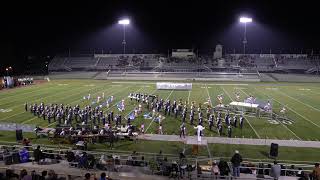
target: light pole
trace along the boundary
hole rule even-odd
[[[125,32],[125,27],[130,24],[130,20],[128,19],[122,19],[118,21],[118,25],[119,24],[123,26],[123,42],[122,40],[123,48],[123,56],[125,54],[126,48]]]
[[[244,31],[243,46],[243,54],[247,53],[246,52],[247,37],[246,36],[246,27],[247,23],[251,23],[252,22],[252,18],[244,17],[240,17],[239,21],[241,22],[239,23],[244,23]]]

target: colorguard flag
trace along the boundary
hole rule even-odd
[[[146,113],[142,116],[144,116],[144,119],[152,119],[151,113],[149,112],[147,113]]]
[[[128,118],[130,118],[130,120],[134,120],[135,118],[134,111],[131,111],[129,115],[128,114]]]

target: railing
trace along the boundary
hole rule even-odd
[[[103,155],[110,155],[106,159],[107,164],[105,165],[110,167],[105,171],[111,172],[115,170],[118,172],[125,172],[121,167],[130,166],[134,166],[138,168],[143,168],[148,167],[143,172],[147,174],[166,175],[166,171],[161,167],[161,163],[165,162],[172,165],[171,161],[172,162],[176,161],[179,165],[180,160],[178,156],[170,154],[141,153],[139,152],[136,154],[131,154],[127,151],[109,151],[105,152],[91,151],[86,151],[87,153],[92,155],[98,159]],[[218,177],[213,175],[212,175],[210,171],[211,163],[215,158],[195,157],[197,158],[185,158],[185,164],[191,165],[193,166],[192,171],[186,173],[186,176],[192,179],[210,179]],[[258,161],[242,162],[247,166],[241,166],[240,169],[250,169],[257,174],[261,174],[268,175],[266,171],[270,172],[270,167],[266,167],[265,165],[273,164],[269,161],[264,161],[264,162],[257,160]],[[42,149],[44,149],[43,153],[47,155],[59,156],[63,158],[66,154],[66,152],[71,150],[67,148],[53,148],[48,146]],[[294,169],[287,169],[284,167],[281,171],[282,175],[286,176],[296,174],[302,170]],[[313,167],[313,164],[289,164],[295,166],[295,168],[303,168],[305,172],[310,172]],[[198,164],[200,168],[201,167],[207,167],[207,171],[205,171],[201,174],[196,173]],[[26,146],[18,145],[14,146],[2,146],[8,148],[22,148]],[[37,147],[34,145],[32,146],[28,146],[30,154],[32,154],[31,148]],[[231,175],[232,173],[232,169],[230,163],[228,163]],[[227,179],[231,179],[231,176],[223,176]],[[177,172],[182,173],[181,166]],[[230,159],[230,157],[226,157],[223,159]],[[254,174],[251,178],[256,178]],[[260,164],[264,164],[263,168]],[[167,158],[167,161],[163,160]]]

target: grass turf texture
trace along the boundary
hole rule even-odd
[[[5,122],[38,125],[43,127],[48,126],[54,126],[55,124],[48,125],[48,121],[34,116],[29,112],[24,112],[24,103],[28,101],[28,104],[35,103],[39,104],[43,102],[47,104],[53,103],[74,105],[79,104],[81,108],[92,102],[81,98],[91,93],[91,97],[95,99],[104,92],[106,98],[112,95],[116,98],[110,105],[110,109],[104,108],[104,112],[112,110],[116,113],[119,113],[115,104],[125,98],[126,110],[122,113],[123,117],[128,115],[137,105],[136,101],[131,101],[127,97],[130,92],[152,93],[157,95],[164,99],[178,100],[181,99],[184,101],[189,99],[189,102],[195,101],[197,105],[205,102],[210,97],[213,105],[218,104],[217,95],[224,94],[223,104],[227,104],[236,99],[235,91],[239,92],[242,100],[251,94],[263,101],[271,100],[273,107],[273,111],[279,112],[284,104],[287,108],[287,116],[294,121],[292,124],[272,124],[263,118],[257,118],[247,117],[242,131],[238,128],[233,128],[232,137],[282,139],[291,139],[314,140],[318,141],[320,138],[320,119],[318,118],[320,114],[320,84],[314,83],[251,83],[247,84],[237,83],[220,83],[211,82],[203,83],[199,82],[193,83],[193,87],[192,91],[164,90],[156,90],[155,83],[148,81],[141,81],[134,83],[128,83],[120,81],[116,84],[109,81],[83,80],[54,80],[50,82],[31,86],[24,88],[20,88],[3,91],[0,91],[0,108],[6,111],[0,111],[0,122]],[[171,116],[167,116],[162,122],[164,134],[178,134],[181,121],[181,117],[175,120],[172,113]],[[156,133],[158,124],[140,116],[132,122],[139,127],[143,121],[148,133]],[[207,136],[218,136],[217,131],[209,131],[207,122],[205,122],[206,129],[204,133]],[[195,131],[187,122],[187,135],[194,135]],[[10,138],[3,134],[1,140],[14,141],[14,139]],[[226,128],[224,125],[224,133],[226,136]],[[293,154],[291,159],[295,159]],[[223,145],[226,146],[235,146],[233,145]],[[124,148],[130,149],[130,146]],[[205,116],[205,109],[203,111]],[[188,123],[189,116],[187,116]]]

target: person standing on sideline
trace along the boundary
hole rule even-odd
[[[230,125],[229,125],[227,130],[228,134],[228,137],[231,138],[232,136],[232,129]]]
[[[185,137],[185,132],[186,134],[185,130],[186,132],[186,127],[184,122],[183,122],[180,127],[180,138],[182,138],[182,135],[184,139]]]
[[[163,133],[162,128],[162,124],[159,124],[158,133],[162,135]]]
[[[238,150],[236,150],[235,153],[231,159],[231,161],[233,169],[233,176],[238,177],[240,176],[240,163],[242,162],[242,158],[241,155],[240,155]]]
[[[145,126],[143,122],[141,125],[140,131],[142,135],[143,134],[145,133]]]
[[[202,138],[201,140],[202,132],[202,131],[206,128],[202,126],[200,122],[198,125],[199,126],[197,126],[193,128],[197,130],[197,138],[198,142],[201,142]]]

